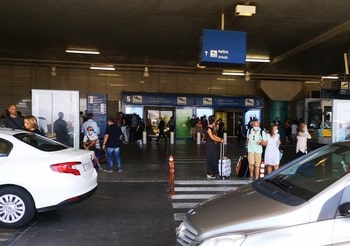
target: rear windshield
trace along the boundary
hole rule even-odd
[[[45,137],[32,133],[27,132],[29,133],[22,133],[14,135],[14,137],[30,145],[31,146],[43,151],[49,152],[63,150],[69,148],[69,147]]]

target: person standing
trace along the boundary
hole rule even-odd
[[[165,127],[165,123],[163,119],[162,118],[161,116],[159,119],[159,122],[158,127],[159,133],[156,141],[158,142],[160,140],[161,136],[163,136],[166,142],[167,140],[167,136],[166,136],[164,131]]]
[[[218,121],[218,136],[221,138],[223,138],[225,130],[225,124],[222,118],[219,118]]]
[[[292,131],[290,122],[288,118],[286,118],[284,126],[285,132],[285,137],[286,143],[290,143],[291,139],[291,131]]]
[[[121,128],[124,138],[124,143],[127,144],[129,143],[129,126],[126,116],[121,111]]]
[[[58,115],[58,119],[54,122],[54,126],[53,130],[56,135],[56,139],[57,141],[66,145],[69,145],[69,141],[68,128],[67,122],[63,119],[64,117],[64,116],[63,112],[59,112]]]
[[[100,127],[99,129],[98,125],[94,119],[94,114],[92,113],[88,113],[87,117],[88,119],[87,121],[83,122],[81,132],[82,134],[83,132],[84,136],[87,134],[87,130],[88,126],[91,126],[94,130],[97,135],[101,134],[100,133]]]
[[[241,142],[241,140],[244,140],[245,136],[244,138],[243,131],[243,124],[242,120],[244,119],[240,118],[239,118],[236,128],[236,134],[238,142]]]
[[[174,116],[171,116],[170,119],[167,124],[169,127],[170,132],[174,132],[175,133],[176,122],[175,121]]]
[[[9,105],[8,110],[8,116],[4,119],[3,124],[5,127],[15,129],[24,129],[24,121],[23,117],[19,115],[17,109],[16,105],[12,104],[13,105]]]
[[[273,170],[277,170],[279,168],[280,158],[279,146],[281,143],[280,139],[280,135],[278,133],[278,126],[276,125],[272,125],[269,132],[266,137],[266,148],[264,158],[265,164],[267,167],[267,174],[270,174]]]
[[[291,135],[293,143],[296,143],[297,139],[296,136],[297,138],[298,125],[297,121],[294,120],[292,123],[291,128]]]
[[[259,177],[261,160],[262,158],[263,146],[265,145],[266,141],[266,135],[264,131],[260,128],[260,123],[257,119],[253,119],[252,124],[252,128],[248,130],[247,134],[246,143],[248,150],[249,173],[250,174],[249,181],[257,180]]]
[[[196,141],[196,127],[197,119],[195,114],[193,114],[191,119],[189,120],[190,130],[190,137],[193,143],[197,142]]]
[[[41,135],[43,135],[41,131],[38,128],[38,123],[36,117],[32,115],[30,115],[25,117],[24,118],[24,128],[28,131]]]
[[[301,156],[307,153],[307,140],[312,138],[308,131],[307,127],[304,123],[300,123],[299,126],[298,132],[296,138],[297,138],[296,151],[297,157]]]
[[[122,135],[121,128],[115,125],[114,123],[114,119],[115,118],[112,117],[108,118],[108,126],[107,128],[104,136],[102,149],[105,150],[107,159],[107,163],[108,167],[106,171],[109,173],[113,173],[113,165],[115,161],[115,163],[117,167],[118,172],[122,172],[121,161],[120,148],[122,143],[120,139]]]
[[[215,123],[216,121],[214,116],[210,116],[208,124],[206,130],[205,129],[206,141],[205,145],[206,147],[206,154],[207,174],[207,178],[210,179],[215,179],[217,176],[219,172],[218,171],[218,165],[219,155],[217,149],[217,144],[215,143],[223,143],[223,139],[216,136],[214,128],[215,127]]]
[[[129,139],[131,143],[135,143],[137,140],[137,128],[139,125],[138,118],[136,114],[137,113],[134,113],[131,119],[130,137],[130,139]]]

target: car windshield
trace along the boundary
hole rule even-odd
[[[295,164],[284,170],[282,170],[269,178],[265,179],[265,181],[292,195],[300,198],[304,200],[308,200],[315,195],[336,181],[350,171],[350,150],[348,146],[336,145],[329,145],[328,147],[322,148],[317,152],[306,156]]]
[[[27,132],[29,133],[22,133],[14,135],[14,137],[40,150],[48,152],[57,151],[65,149],[69,148],[68,147],[60,143],[54,141],[45,137],[32,133]]]

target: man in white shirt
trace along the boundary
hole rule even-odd
[[[91,113],[89,113],[87,117],[88,117],[88,120],[83,123],[82,126],[81,133],[85,134],[84,135],[84,137],[87,133],[87,127],[91,126],[94,130],[97,135],[101,134],[100,133],[100,129],[97,124],[94,120],[94,115]]]

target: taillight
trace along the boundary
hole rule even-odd
[[[81,162],[66,162],[62,163],[54,164],[50,166],[52,170],[61,173],[69,173],[75,175],[80,175],[80,171],[74,166],[81,164]]]

